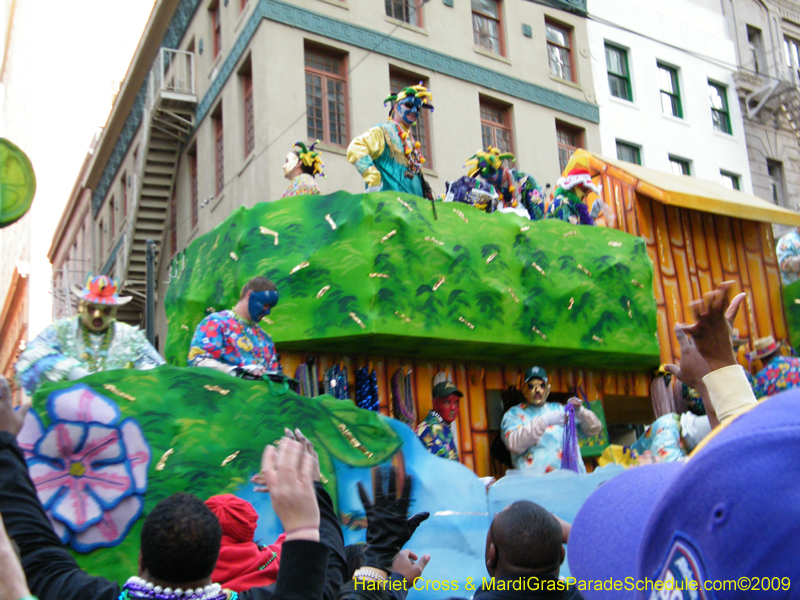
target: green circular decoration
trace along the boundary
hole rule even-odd
[[[30,207],[35,194],[36,186],[36,180],[34,171],[30,161],[26,154],[15,145],[4,138],[0,138],[0,228],[13,224],[25,214]]]

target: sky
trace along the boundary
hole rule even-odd
[[[27,152],[37,176],[37,191],[31,211],[31,253],[29,338],[34,337],[52,321],[51,269],[47,254],[56,227],[94,135],[105,123],[111,109],[113,96],[125,74],[154,4],[153,0],[16,0],[4,81],[2,134]],[[3,0],[5,6],[2,33],[5,38],[11,0]]]

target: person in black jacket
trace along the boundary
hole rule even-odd
[[[118,584],[83,572],[55,533],[37,496],[22,453],[15,441],[26,409],[14,411],[7,382],[0,376],[0,512],[9,536],[19,547],[22,566],[31,592],[41,600],[108,600],[158,597],[226,600],[235,600],[236,595],[212,585],[210,578],[219,548],[219,522],[201,500],[188,494],[176,494],[159,503],[147,517],[143,526],[138,575],[121,588]],[[329,496],[315,480],[319,465],[306,444],[287,437],[282,440],[277,450],[270,446],[265,449],[260,476],[269,488],[272,504],[287,533],[276,585],[265,588],[254,588],[238,595],[239,600],[334,600],[347,573],[342,534]]]

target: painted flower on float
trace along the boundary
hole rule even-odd
[[[115,403],[84,384],[78,384],[70,388],[52,393],[47,400],[48,429],[34,410],[30,410],[18,437],[18,444],[25,454],[30,474],[40,499],[59,537],[80,552],[88,552],[96,548],[115,546],[121,542],[142,513],[151,451],[137,422],[131,418],[121,419],[120,411]]]

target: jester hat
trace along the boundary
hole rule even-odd
[[[96,304],[116,306],[123,305],[129,302],[132,298],[128,296],[122,297],[118,296],[119,289],[119,285],[116,279],[106,275],[94,276],[90,274],[83,288],[74,287],[73,292],[79,299],[92,304]]]
[[[515,157],[513,153],[501,153],[499,149],[488,145],[487,151],[479,150],[469,159],[465,162],[465,166],[469,168],[468,175],[474,178],[477,174],[486,179],[492,178],[502,166],[502,161],[507,159],[515,162]]]
[[[425,86],[421,82],[417,85],[403,88],[395,94],[390,94],[384,101],[384,107],[388,102],[392,102],[392,110],[397,103],[412,97],[417,108],[426,108],[433,111],[434,107],[432,104],[432,95]]]
[[[299,141],[295,143],[293,150],[297,155],[305,167],[313,167],[313,175],[321,174],[324,178],[325,176],[321,169],[324,167],[320,154],[314,150],[315,146],[319,143],[318,139],[307,148],[303,142]]]

